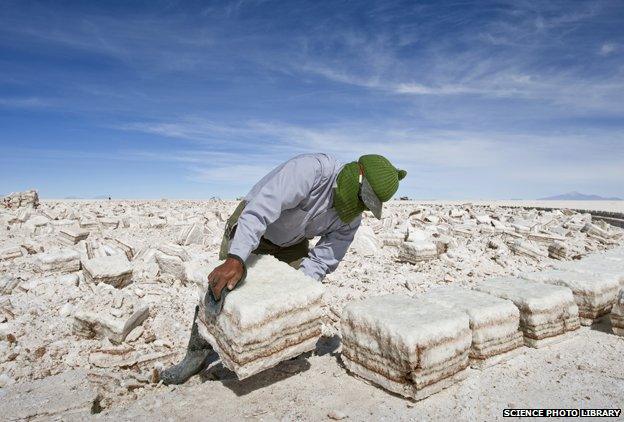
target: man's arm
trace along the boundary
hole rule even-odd
[[[320,281],[328,274],[334,271],[344,257],[350,245],[361,222],[361,217],[359,217],[349,224],[345,225],[338,230],[329,233],[321,237],[321,238],[315,246],[310,252],[308,257],[304,259],[301,265],[300,270],[310,277]]]
[[[322,174],[322,166],[320,161],[312,155],[301,155],[290,160],[275,169],[261,180],[252,190],[252,194],[247,199],[248,201],[238,220],[235,234],[230,245],[228,259],[222,264],[214,269],[208,277],[211,286],[216,299],[220,297],[221,290],[227,285],[229,289],[233,289],[243,273],[244,263],[252,252],[258,245],[268,226],[279,218],[283,210],[294,208],[304,199],[308,196]]]
[[[268,226],[279,218],[283,210],[294,208],[304,199],[308,197],[317,180],[321,177],[322,171],[321,164],[318,159],[310,155],[303,155],[291,159],[273,171],[268,178],[261,181],[261,186],[252,190],[253,194],[239,217],[235,235],[230,245],[229,253],[238,256],[245,262],[251,253],[258,245]]]

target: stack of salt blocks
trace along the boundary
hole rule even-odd
[[[520,322],[520,313],[517,307],[511,301],[480,292],[456,287],[440,287],[427,293],[424,297],[439,303],[465,312],[469,318],[470,328],[472,332],[472,342],[470,352],[470,361],[471,367],[481,369],[488,367],[506,360],[518,354],[524,345],[522,332],[519,328]]]
[[[578,308],[575,302],[572,292],[569,288],[560,286],[534,282],[512,277],[501,277],[486,280],[476,285],[475,289],[482,292],[505,299],[511,300],[520,311],[520,328],[524,334],[524,342],[526,346],[537,348],[563,340],[580,327]]]
[[[390,391],[408,398],[419,400],[439,391],[466,377],[472,340],[468,314],[423,298],[416,299],[403,295],[385,295],[350,303],[344,308],[341,322],[342,340],[342,360],[349,371]]]
[[[519,277],[532,281],[567,287],[572,291],[575,301],[579,309],[579,315],[581,324],[586,326],[591,325],[605,315],[609,314],[620,289],[620,286],[618,278],[610,274],[591,273],[591,272],[582,273],[573,271],[552,269],[537,272],[527,273],[521,273]]]
[[[321,284],[271,256],[252,256],[247,262],[247,279],[227,295],[221,313],[216,316],[206,314],[204,302],[200,299],[199,332],[213,347],[219,355],[224,366],[236,373],[239,379],[244,379],[287,360],[314,349],[322,333],[325,315],[325,306],[323,300],[324,289]]]

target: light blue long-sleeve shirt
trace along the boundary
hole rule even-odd
[[[361,222],[361,215],[349,223],[342,222],[333,206],[333,198],[336,179],[343,166],[329,155],[319,153],[299,155],[280,165],[260,180],[245,197],[247,204],[240,216],[235,234],[230,244],[229,253],[236,255],[246,261],[253,250],[257,248],[262,236],[278,246],[290,246],[298,243],[305,238],[322,237],[303,261],[300,268],[305,274],[317,280],[323,279],[325,275],[335,270],[347,251]]]

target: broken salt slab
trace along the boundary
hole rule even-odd
[[[53,272],[68,273],[78,271],[80,270],[80,256],[78,252],[70,249],[64,249],[59,251],[54,252],[40,253],[35,255],[35,260],[36,270],[42,273],[47,272]]]
[[[527,280],[567,287],[571,289],[579,309],[579,316],[582,325],[590,325],[604,315],[609,313],[616,299],[619,288],[619,281],[616,277],[606,274],[602,274],[580,273],[571,271],[559,270],[544,270],[539,272],[521,273],[520,277]]]
[[[0,261],[14,259],[23,256],[23,251],[18,247],[10,247],[6,248],[0,249]]]
[[[511,277],[488,279],[476,285],[474,289],[513,301],[520,311],[520,327],[524,334],[525,345],[536,348],[567,338],[564,334],[577,330],[580,326],[578,311],[572,292],[569,288],[547,284],[539,283]]]
[[[113,255],[84,260],[82,263],[84,276],[86,281],[92,283],[105,283],[118,288],[121,288],[131,283],[132,279],[133,270],[132,266],[125,255]]]
[[[624,336],[624,288],[619,293],[617,300],[612,309],[610,317],[613,331],[615,335]]]
[[[469,364],[469,353],[472,337],[469,325],[469,318],[466,313],[423,298],[414,299],[404,295],[395,294],[368,298],[362,301],[349,303],[342,312],[342,359],[349,371],[392,392],[418,400],[422,399],[443,389],[464,378]]]
[[[438,254],[438,249],[435,243],[427,241],[408,241],[410,242],[405,242],[401,245],[397,259],[402,262],[416,263],[437,258]]]
[[[149,314],[149,307],[134,296],[122,290],[116,289],[106,284],[99,284],[92,296],[78,306],[74,314],[74,320],[72,328],[73,332],[79,336],[88,338],[99,337],[105,337],[114,343],[121,343],[132,330],[143,323]]]
[[[248,262],[248,274],[244,283],[228,294],[221,313],[216,317],[204,314],[204,303],[200,301],[200,314],[199,332],[217,351],[224,365],[236,373],[240,380],[274,366],[283,361],[314,349],[317,341],[321,335],[325,312],[322,285],[300,272],[270,256],[252,256]]]
[[[479,368],[484,368],[508,359],[516,355],[523,343],[523,333],[519,330],[520,316],[518,308],[511,301],[477,291],[464,289],[457,287],[440,287],[430,291],[423,297],[441,304],[466,312],[470,319],[470,328],[472,332],[472,344],[470,352],[471,366]]]
[[[74,245],[81,241],[86,239],[89,235],[89,232],[85,230],[80,230],[72,228],[63,228],[59,230],[59,238],[63,241],[71,245]]]
[[[194,224],[189,226],[184,227],[181,229],[176,242],[179,245],[183,245],[183,246],[195,244],[200,245],[203,243],[204,235],[202,226],[198,224]]]

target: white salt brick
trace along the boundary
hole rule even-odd
[[[612,329],[615,334],[620,336],[624,336],[624,288],[619,293],[617,300],[612,309],[610,317],[611,319]]]
[[[321,284],[271,256],[252,257],[249,261],[247,279],[227,296],[221,313],[216,317],[208,316],[202,311],[200,315],[199,332],[216,350],[225,366],[235,372],[240,380],[276,365],[280,362],[314,349],[318,339],[321,335],[325,312],[323,300],[323,288]],[[205,304],[199,303],[203,311]]]
[[[471,366],[481,368],[503,361],[515,355],[523,344],[523,333],[519,330],[520,316],[519,310],[511,301],[481,292],[455,287],[439,287],[427,293],[423,298],[466,312],[470,319],[470,328],[472,332],[472,344],[470,352]]]
[[[578,329],[580,325],[578,313],[578,307],[575,302],[572,292],[569,288],[547,284],[539,283],[511,277],[488,279],[476,285],[474,289],[513,301],[520,311],[520,327],[524,334],[525,345],[537,348],[564,339],[563,335]]]
[[[40,272],[53,272],[68,273],[78,271],[80,270],[80,256],[78,252],[70,249],[62,249],[64,250],[35,254],[35,260],[36,270]]]
[[[343,309],[341,322],[343,362],[350,372],[397,394],[419,400],[443,389],[466,376],[465,370],[469,364],[469,353],[472,339],[468,314],[422,298],[415,299],[402,295],[384,295],[350,303]]]
[[[126,259],[125,255],[114,255],[89,259],[82,262],[85,281],[97,284],[102,283],[108,284],[114,287],[121,288],[131,283],[132,279],[133,269],[131,263]]]
[[[528,280],[567,287],[571,289],[575,300],[579,308],[579,316],[582,325],[590,325],[596,320],[609,313],[616,299],[620,287],[618,278],[612,275],[606,274],[602,274],[582,273],[570,271],[554,269],[528,273],[521,273],[520,277]]]

